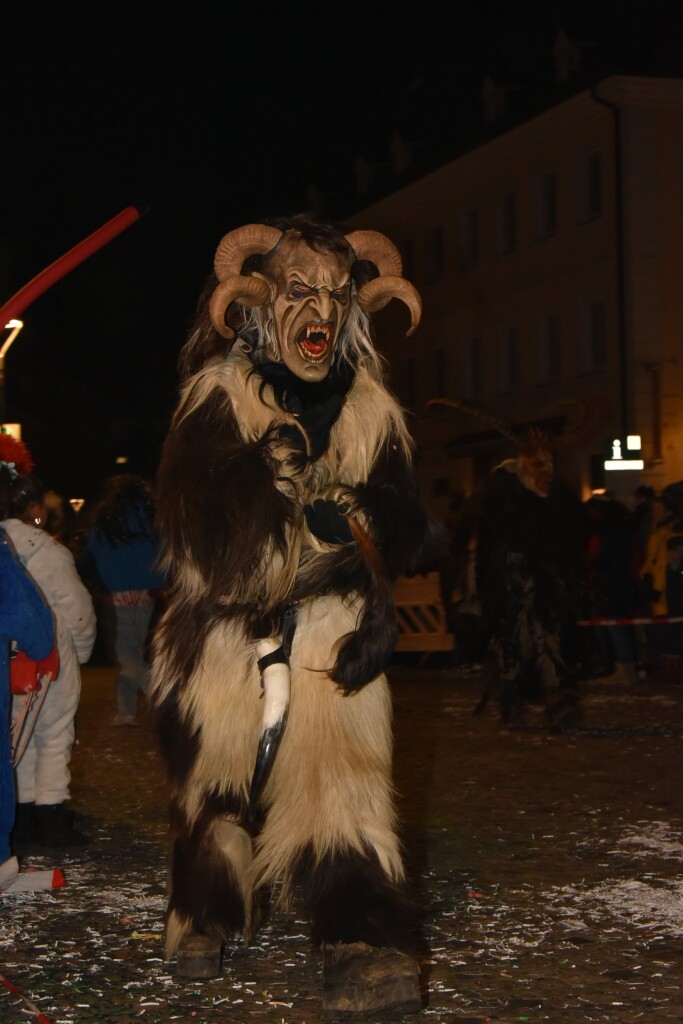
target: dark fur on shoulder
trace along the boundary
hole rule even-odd
[[[191,549],[193,561],[206,583],[206,598],[210,603],[235,590],[236,581],[249,578],[263,561],[264,544],[272,540],[281,552],[286,551],[286,526],[297,516],[292,501],[275,486],[275,472],[269,455],[267,435],[253,444],[245,444],[238,435],[232,414],[222,394],[218,390],[169,432],[163,449],[157,481],[159,500],[158,522],[164,539],[166,556],[182,564],[185,551]]]

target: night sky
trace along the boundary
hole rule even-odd
[[[681,44],[679,0],[591,0],[417,4],[404,12],[383,2],[340,6],[206,3],[199,1],[174,12],[168,4],[24,5],[3,18],[3,53],[0,69],[4,142],[0,178],[0,283],[3,302],[50,263],[133,202],[147,205],[149,213],[24,310],[25,327],[6,359],[7,420],[21,415],[26,422],[26,385],[36,367],[57,386],[64,376],[99,402],[91,433],[97,442],[110,420],[154,421],[157,432],[166,422],[177,395],[176,361],[218,241],[226,231],[259,218],[311,209],[311,185],[324,197],[323,216],[338,222],[369,200],[357,192],[354,163],[361,154],[387,181],[389,141],[396,130],[413,145],[413,172],[454,156],[470,129],[485,73],[517,85],[521,77],[551,75],[549,49],[558,26],[589,42],[599,40],[603,56],[629,45],[669,73],[672,46]],[[66,488],[78,487],[78,455],[49,444],[36,425],[33,443],[43,476]],[[75,443],[58,408],[49,433],[63,432],[63,448]],[[531,47],[543,52],[545,64],[525,58]],[[155,462],[154,438],[145,471]],[[42,409],[50,404],[43,387],[39,400]]]

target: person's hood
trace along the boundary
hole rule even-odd
[[[26,566],[34,555],[46,545],[57,543],[47,531],[25,523],[18,519],[11,518],[1,522],[21,562]]]

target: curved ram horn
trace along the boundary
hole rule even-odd
[[[463,400],[438,397],[430,399],[426,403],[428,408],[439,406],[444,406],[456,409],[472,416],[487,424],[495,429],[504,436],[519,446],[521,442],[521,438],[516,435],[510,428],[499,419],[491,414],[487,413],[468,403]]]
[[[209,303],[209,313],[212,324],[216,331],[223,337],[230,340],[235,339],[236,332],[225,324],[225,313],[232,302],[238,301],[247,306],[260,306],[267,302],[270,295],[270,289],[266,281],[261,278],[238,275],[233,275],[215,288]]]
[[[402,260],[398,250],[391,240],[381,233],[373,230],[354,231],[344,237],[353,250],[358,260],[367,260],[374,263],[381,275],[402,276]]]
[[[576,399],[560,399],[545,411],[545,416],[556,415],[562,411],[566,412],[564,433],[553,439],[553,448],[559,451],[586,439],[602,427],[606,420],[608,414],[605,401],[602,397],[594,396],[586,396]]]
[[[231,276],[240,275],[243,263],[249,256],[268,252],[275,247],[282,236],[282,231],[276,228],[261,224],[249,224],[232,231],[223,237],[219,244],[214,257],[214,271],[218,280],[222,282]]]
[[[264,703],[261,732],[255,764],[250,785],[247,818],[249,823],[253,824],[256,816],[258,803],[271,771],[286,723],[290,697],[291,683],[290,667],[285,655],[280,653],[281,643],[279,639],[269,638],[257,642],[256,652],[260,663],[266,662],[275,655],[280,655],[261,670]]]
[[[385,307],[391,299],[396,298],[403,302],[408,307],[411,317],[411,324],[406,336],[412,335],[420,323],[422,306],[419,294],[412,284],[402,277],[391,275],[378,277],[367,283],[359,290],[357,297],[358,304],[365,312],[372,313]]]

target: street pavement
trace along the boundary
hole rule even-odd
[[[501,728],[491,702],[479,716],[472,713],[484,687],[481,674],[427,664],[395,664],[390,672],[395,703],[396,783],[411,888],[423,911],[423,1011],[403,1020],[427,1024],[638,1022],[683,1021],[683,685],[653,682],[629,687],[617,677],[581,684],[582,725],[566,735],[549,735],[538,722],[516,731]],[[1,1024],[140,1021],[146,1022],[316,1024],[322,1020],[320,954],[310,947],[307,922],[296,913],[272,916],[250,947],[238,946],[227,954],[220,978],[189,982],[175,979],[174,965],[163,961],[162,936],[166,878],[166,785],[157,752],[151,716],[143,710],[139,728],[115,728],[114,669],[89,665],[85,669],[72,766],[72,803],[91,842],[84,850],[57,858],[27,857],[23,868],[62,867],[67,886],[47,892],[0,894],[0,1009]]]

